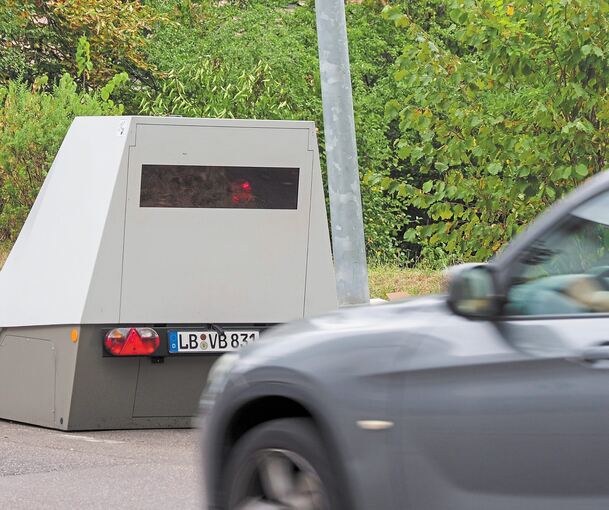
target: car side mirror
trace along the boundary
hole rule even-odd
[[[455,268],[448,274],[448,304],[455,313],[474,318],[490,318],[499,314],[500,308],[500,302],[492,266],[481,264]]]

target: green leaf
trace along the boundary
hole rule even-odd
[[[497,162],[492,162],[494,163],[489,164],[487,168],[488,172],[492,175],[496,175],[502,170],[502,166],[501,163]]]
[[[584,177],[588,175],[588,169],[586,165],[579,163],[581,164],[576,165],[575,167],[575,171],[579,176]]]
[[[418,146],[412,149],[410,153],[411,161],[413,163],[417,162],[423,155],[424,153],[422,148]]]
[[[430,192],[433,186],[433,181],[429,180],[425,182],[422,187],[422,190],[426,193]]]
[[[394,77],[396,81],[400,81],[401,80],[407,76],[408,72],[406,69],[400,69],[395,73]]]
[[[401,16],[395,20],[395,24],[397,27],[404,28],[408,27],[412,24],[411,23],[410,19],[405,15],[403,15]]]
[[[583,97],[585,94],[585,92],[583,88],[580,84],[576,82],[572,82],[571,85],[575,92],[576,97]]]
[[[406,197],[412,194],[413,190],[411,186],[404,183],[400,183],[398,187],[398,195],[401,197]]]
[[[390,20],[395,21],[402,17],[403,15],[401,8],[397,6],[390,5],[386,5],[383,9],[382,14],[385,18]]]
[[[442,219],[446,220],[452,218],[453,214],[448,204],[442,204],[442,205],[439,210],[439,215]]]
[[[385,108],[385,113],[386,117],[390,120],[397,118],[399,116],[401,105],[397,100],[393,99],[386,103]]]
[[[406,230],[403,236],[403,239],[408,242],[415,242],[417,237],[417,232],[415,228],[411,228],[407,230]]]

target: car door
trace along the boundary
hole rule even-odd
[[[506,303],[502,317],[493,321],[479,321],[453,315],[429,332],[415,358],[403,372],[400,383],[404,397],[400,432],[402,439],[404,497],[411,508],[431,510],[511,509],[544,510],[604,509],[609,508],[609,289],[609,194],[602,193],[566,212],[548,229],[543,231],[507,265],[498,269],[504,273]]]

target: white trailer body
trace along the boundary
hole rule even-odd
[[[88,117],[75,119],[0,275],[0,417],[66,430],[113,428],[188,426],[209,369],[220,352],[215,345],[213,355],[200,352],[172,352],[169,340],[180,332],[259,332],[272,325],[335,309],[337,302],[321,174],[314,124],[307,122],[130,117]],[[152,328],[158,333],[160,346],[149,356],[113,356],[104,351],[104,335],[115,328],[136,328]]]

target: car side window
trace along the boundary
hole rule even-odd
[[[507,315],[543,316],[548,315],[570,315],[600,313],[609,313],[609,193],[604,193],[593,198],[576,208],[567,215],[557,228],[540,237],[522,256],[511,282],[505,309]]]

